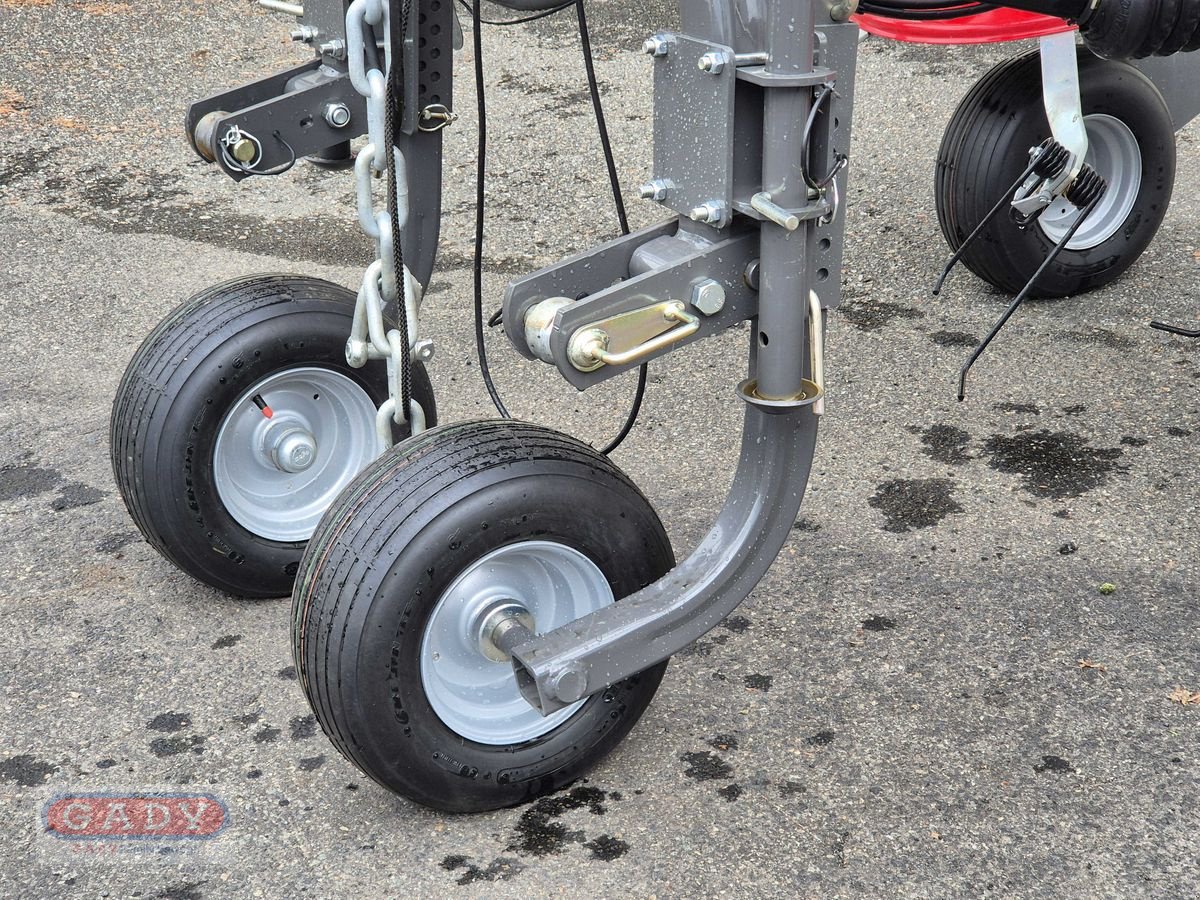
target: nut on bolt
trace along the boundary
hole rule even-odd
[[[669,46],[667,39],[662,34],[656,34],[647,38],[643,44],[643,52],[653,57],[664,57],[668,54]]]
[[[666,198],[669,187],[668,183],[662,179],[655,179],[641,185],[639,189],[639,194],[642,199],[660,202]]]
[[[308,25],[302,25],[290,31],[290,37],[293,42],[297,42],[310,43],[317,38],[319,34],[319,30],[315,27]]]
[[[345,58],[346,52],[346,45],[345,41],[338,39],[319,44],[317,50],[322,54],[330,56],[336,59],[341,59]]]
[[[433,341],[428,339],[420,339],[415,342],[413,346],[413,358],[418,361],[427,362],[433,358],[435,351],[435,346]]]
[[[335,128],[339,129],[347,127],[350,123],[351,119],[351,112],[349,108],[345,103],[339,102],[331,102],[326,104],[323,110],[323,117],[329,126]]]
[[[729,62],[728,55],[722,51],[710,51],[703,54],[698,61],[698,66],[700,70],[713,74],[718,74],[724,69],[725,65]]]
[[[708,277],[693,287],[691,298],[691,305],[706,316],[714,315],[723,309],[726,298],[726,292],[720,283]]]
[[[710,200],[694,208],[690,211],[689,216],[692,220],[708,224],[715,224],[720,222],[724,216],[725,208],[724,204],[720,202]]]

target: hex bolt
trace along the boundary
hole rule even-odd
[[[320,44],[317,49],[321,54],[330,56],[340,60],[345,57],[346,46],[345,41],[339,39]]]
[[[666,198],[669,187],[668,183],[662,179],[654,179],[641,185],[639,189],[639,194],[642,199],[660,202]]]
[[[692,220],[708,224],[715,224],[720,222],[724,216],[725,207],[722,202],[709,200],[699,206],[695,207],[690,211],[689,216]]]
[[[698,63],[699,69],[714,75],[719,74],[724,68],[728,60],[727,54],[721,51],[710,51],[705,53],[699,58]]]
[[[290,37],[293,42],[297,42],[310,43],[319,36],[319,30],[315,27],[308,25],[302,25],[290,31]]]
[[[422,339],[415,342],[413,348],[413,358],[422,362],[428,362],[433,358],[435,351],[435,346],[433,341],[428,339]]]
[[[347,127],[350,123],[351,119],[351,112],[348,106],[342,102],[331,102],[326,104],[323,110],[323,117],[329,126],[333,128],[339,129]]]
[[[693,287],[690,304],[706,316],[711,316],[721,311],[725,305],[726,293],[722,285],[713,279],[707,277]]]
[[[665,57],[669,51],[669,45],[667,39],[660,34],[656,34],[647,38],[643,44],[643,52],[653,57],[658,58]]]

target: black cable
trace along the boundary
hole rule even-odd
[[[482,55],[480,0],[472,0],[474,72],[477,100],[477,144],[475,237],[473,266],[475,333],[477,353],[480,365],[481,375],[494,406],[502,417],[508,419],[513,418],[504,404],[492,379],[487,359],[484,335],[482,268],[482,256],[484,232],[484,199],[486,164],[486,107]]]
[[[605,118],[591,50],[590,35],[582,0],[573,0],[530,17],[522,19],[490,23],[480,16],[480,0],[472,0],[471,11],[473,26],[474,73],[476,84],[478,125],[475,250],[473,267],[474,281],[475,334],[482,378],[494,405],[502,417],[511,418],[491,377],[484,341],[484,326],[482,280],[482,253],[484,229],[484,190],[486,170],[486,102],[484,90],[480,23],[512,25],[560,12],[572,4],[576,7],[580,37],[589,89],[621,234],[626,235],[630,233],[626,210]],[[641,364],[635,394],[625,421],[615,438],[600,451],[606,455],[619,447],[627,437],[639,416],[647,385],[648,369],[646,364]],[[497,311],[486,322],[490,328],[502,322],[502,311]],[[458,0],[465,6],[467,0]]]
[[[404,351],[400,366],[401,401],[403,418],[411,422],[411,399],[412,391],[410,341],[405,298],[407,283],[404,267],[397,195],[396,142],[399,129],[397,120],[401,116],[404,99],[403,66],[404,39],[411,10],[411,0],[391,0],[389,11],[389,38],[392,51],[386,95],[385,132],[385,147],[378,150],[387,153],[388,210],[390,222],[394,282],[397,294],[397,322]]]
[[[576,0],[567,0],[563,3],[527,16],[514,19],[501,20],[477,19],[485,24],[501,26],[516,25],[531,22],[560,12],[573,5]],[[475,10],[467,0],[457,0],[474,18]]]
[[[628,235],[630,230],[611,143],[607,128],[591,49],[590,34],[585,14],[583,0],[575,0],[581,43],[590,95],[607,169],[621,234]],[[635,394],[624,422],[617,435],[600,451],[607,456],[621,445],[636,423],[645,396],[648,374],[648,365],[644,363],[639,366]]]
[[[620,184],[602,105],[598,83],[594,67],[589,31],[585,14],[583,0],[575,0],[582,51],[590,95],[606,165],[617,216],[622,235],[628,235],[630,232]]]

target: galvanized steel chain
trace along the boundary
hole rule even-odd
[[[352,367],[361,367],[374,358],[387,360],[389,399],[379,407],[376,417],[376,433],[380,453],[392,447],[392,426],[409,424],[412,435],[425,429],[425,413],[419,402],[410,396],[409,370],[413,360],[427,361],[433,354],[433,342],[419,338],[420,285],[402,262],[398,242],[408,217],[408,186],[405,157],[393,140],[395,98],[389,95],[389,74],[400,65],[401,47],[394,47],[389,0],[353,0],[346,13],[347,54],[351,84],[366,100],[369,142],[359,150],[355,164],[357,214],[362,230],[376,242],[376,258],[366,269],[357,298],[352,330],[346,346],[346,359]],[[387,176],[389,204],[381,209],[375,207],[373,192],[374,179]],[[386,328],[382,310],[392,303],[402,321],[401,328]],[[381,69],[375,35],[383,34],[384,60]]]

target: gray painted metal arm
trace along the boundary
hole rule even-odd
[[[819,418],[812,407],[820,393],[809,383],[810,398],[777,410],[747,403],[741,455],[731,491],[715,525],[686,560],[661,579],[616,604],[517,646],[512,651],[514,669],[525,698],[545,715],[661,661],[709,631],[738,606],[768,570],[791,533],[800,507],[814,452]]]

